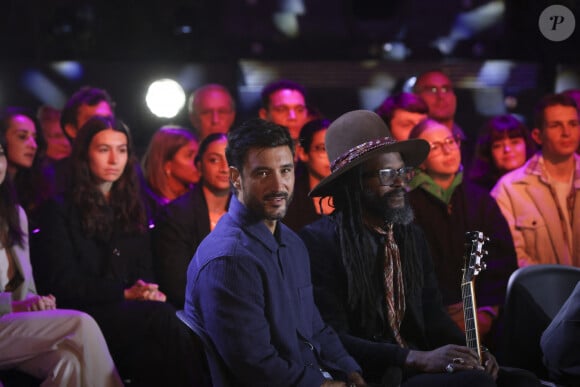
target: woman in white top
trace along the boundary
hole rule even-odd
[[[92,317],[79,311],[56,309],[56,298],[52,295],[44,296],[37,295],[29,254],[27,218],[22,208],[17,205],[10,179],[6,179],[7,161],[4,149],[6,144],[4,137],[0,135],[0,292],[0,370],[16,369],[42,380],[42,386],[123,386],[100,329]]]

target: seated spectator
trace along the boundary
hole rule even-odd
[[[535,264],[562,264],[580,266],[580,156],[575,152],[580,144],[580,125],[578,109],[574,100],[570,97],[563,94],[550,94],[542,98],[536,106],[534,112],[534,128],[531,133],[532,139],[541,146],[541,150],[532,157],[521,167],[504,175],[492,189],[491,194],[496,200],[510,227],[520,267]]]
[[[8,178],[14,183],[19,203],[25,209],[29,222],[30,231],[36,229],[37,225],[36,212],[39,206],[53,194],[53,189],[49,172],[41,167],[45,145],[42,134],[38,129],[35,117],[31,111],[20,107],[7,107],[2,113],[0,120],[0,132],[6,137],[6,155],[8,162]]]
[[[444,311],[426,241],[420,228],[412,223],[413,213],[406,199],[406,185],[412,177],[412,168],[420,164],[428,154],[429,144],[424,140],[395,141],[380,117],[371,111],[358,110],[347,113],[336,119],[328,129],[326,144],[333,167],[332,174],[317,185],[310,195],[332,196],[337,210],[302,229],[300,234],[310,253],[315,299],[325,321],[335,328],[345,346],[362,367],[365,378],[371,386],[467,386],[540,386],[533,374],[518,370],[509,372],[500,368],[491,352],[465,347],[465,337]]]
[[[550,324],[543,333],[540,342],[544,357],[544,363],[549,371],[551,377],[556,383],[572,386],[580,386],[580,283],[579,281],[574,290]]]
[[[476,147],[474,162],[469,172],[469,179],[483,188],[490,191],[501,176],[508,172],[520,167],[535,153],[537,147],[531,138],[528,129],[522,122],[512,115],[501,115],[489,119],[480,132]]]
[[[308,120],[308,114],[305,88],[301,84],[288,80],[278,80],[270,83],[263,88],[261,94],[262,106],[259,110],[259,117],[265,120],[287,127],[296,145],[298,143],[300,130]]]
[[[465,234],[469,231],[482,231],[490,240],[484,247],[490,253],[485,258],[487,269],[476,279],[475,290],[478,307],[477,313],[480,338],[491,348],[498,343],[491,328],[496,325],[500,312],[500,306],[504,303],[507,283],[511,274],[517,267],[517,263],[513,243],[507,223],[497,205],[488,192],[464,179],[461,163],[460,141],[449,128],[431,119],[426,119],[413,128],[410,134],[410,139],[422,139],[430,143],[430,152],[410,184],[409,202],[414,211],[416,223],[424,230],[429,246],[444,304],[453,320],[464,330],[464,315],[461,288],[462,270],[464,266]]]
[[[15,369],[28,374],[42,381],[42,386],[79,386],[110,387],[123,385],[108,351],[107,345],[97,324],[89,315],[75,310],[56,309],[56,299],[53,295],[41,296],[37,294],[29,256],[28,231],[26,214],[17,204],[10,179],[6,179],[7,169],[7,161],[4,149],[6,145],[4,134],[0,132],[0,228],[0,330],[0,370]]]
[[[59,110],[47,105],[42,105],[37,112],[37,118],[39,122],[42,133],[47,145],[45,155],[44,162],[47,163],[53,162],[70,156],[71,149],[71,145],[69,141],[66,137],[60,125],[60,120],[61,114]]]
[[[88,119],[94,115],[106,117],[113,117],[115,104],[106,90],[87,86],[84,86],[77,91],[69,98],[61,112],[60,121],[61,127],[66,137],[72,145],[79,129]],[[51,164],[51,168],[50,175],[53,180],[54,192],[61,193],[65,191],[71,183],[70,178],[71,171],[70,158],[66,157]]]
[[[296,169],[296,178],[293,198],[291,202],[286,216],[283,221],[288,227],[297,232],[304,226],[319,218],[323,214],[327,214],[331,213],[333,209],[329,198],[311,198],[307,195],[321,180],[330,174],[330,164],[326,151],[324,139],[330,121],[325,119],[316,119],[305,124],[300,132],[299,145],[296,149],[299,160],[299,164]],[[299,165],[302,165],[304,170],[299,173]]]
[[[386,98],[380,106],[375,111],[384,121],[390,130],[393,137],[398,141],[409,139],[409,134],[413,127],[426,117],[429,112],[429,108],[423,99],[416,94],[403,92]]]
[[[211,133],[227,133],[235,121],[236,113],[235,101],[227,88],[219,84],[208,84],[200,87],[193,91],[189,98],[188,106],[189,110],[189,118],[201,141]]]
[[[63,194],[45,203],[40,212],[40,229],[31,243],[32,259],[39,288],[56,296],[62,306],[78,309],[89,313],[99,324],[122,376],[138,386],[191,386],[194,382],[196,364],[194,343],[191,334],[175,315],[175,308],[165,302],[166,296],[154,282],[148,221],[144,207],[139,195],[139,183],[135,167],[136,160],[134,156],[128,129],[125,125],[106,117],[93,116],[81,127],[73,144],[71,159],[71,187]]]
[[[213,343],[229,374],[237,386],[345,386],[344,380],[352,386],[366,386],[357,364],[345,351],[336,333],[323,322],[314,302],[310,277],[308,252],[297,235],[280,222],[287,210],[294,183],[294,167],[293,142],[287,129],[279,125],[255,118],[230,131],[228,137],[227,159],[230,166],[230,179],[235,190],[228,212],[199,246],[188,268],[185,312],[188,318],[200,325],[200,333]]]
[[[158,213],[159,207],[163,206],[189,191],[199,179],[199,174],[194,161],[198,152],[199,144],[194,134],[185,128],[167,126],[161,128],[152,136],[147,149],[142,159],[142,169],[150,199],[150,203],[154,214]]]
[[[196,165],[201,175],[199,183],[195,185],[193,189],[167,205],[155,222],[155,227],[153,233],[154,269],[160,285],[165,291],[168,301],[180,309],[184,306],[187,267],[199,244],[215,227],[218,221],[227,211],[231,194],[230,189],[229,170],[225,154],[227,139],[225,133],[214,133],[207,136],[201,143],[196,159]]]

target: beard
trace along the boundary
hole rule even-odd
[[[364,206],[372,213],[380,214],[385,223],[389,223],[407,225],[411,223],[414,219],[414,214],[408,200],[406,191],[402,188],[398,188],[386,193],[380,197],[373,193],[368,191],[364,192]],[[399,197],[403,197],[403,206],[395,206],[391,204]]]
[[[265,195],[260,199],[251,195],[247,199],[246,205],[255,215],[261,219],[272,221],[279,221],[283,219],[293,198],[293,194],[285,192],[274,192]],[[285,199],[285,205],[279,207],[273,208],[267,205],[269,199]]]

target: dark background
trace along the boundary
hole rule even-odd
[[[102,87],[110,92],[117,104],[117,113],[132,127],[138,148],[143,150],[152,132],[168,122],[188,126],[186,108],[171,120],[159,119],[149,112],[144,100],[147,88],[152,81],[166,77],[179,81],[187,94],[203,83],[217,82],[228,86],[238,101],[238,121],[256,115],[259,105],[259,93],[264,84],[279,78],[289,78],[304,84],[308,91],[309,103],[331,119],[349,110],[360,108],[374,109],[388,95],[404,89],[408,79],[427,69],[440,68],[448,72],[455,85],[458,98],[457,120],[472,139],[487,116],[508,112],[519,114],[528,124],[533,104],[545,93],[580,86],[580,39],[578,30],[564,42],[550,42],[538,30],[538,18],[543,9],[552,4],[561,4],[573,11],[579,24],[578,1],[390,0],[185,0],[141,1],[3,0],[0,4],[0,106],[21,105],[33,108],[45,103],[60,108],[68,96],[84,85]],[[462,16],[489,7],[501,8],[483,27],[459,24]],[[437,42],[450,37],[458,25],[464,34],[447,50],[440,49]],[[289,32],[274,22],[280,14],[296,21],[297,33]],[[385,51],[384,44],[389,43],[396,49]],[[486,18],[477,16],[476,23]]]

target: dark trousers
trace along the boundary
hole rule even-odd
[[[94,317],[101,329],[109,347],[110,352],[122,378],[131,381],[130,386],[144,387],[151,386],[201,386],[203,380],[201,355],[202,351],[198,343],[193,338],[188,329],[176,316],[174,307],[167,303],[148,301],[125,301],[120,303],[86,307],[85,311]]]

